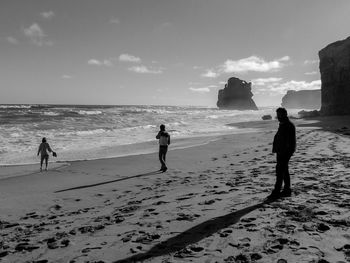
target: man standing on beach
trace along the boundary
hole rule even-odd
[[[39,156],[39,154],[41,154],[40,169],[41,172],[42,170],[42,166],[45,159],[45,171],[47,171],[49,155],[49,151],[50,153],[52,152],[54,157],[55,155],[56,157],[56,153],[52,151],[49,144],[47,142],[46,137],[42,138],[42,142],[39,147],[38,150],[37,156]]]
[[[161,125],[160,126],[160,130],[158,133],[156,137],[156,139],[159,139],[159,159],[161,163],[161,167],[160,171],[164,172],[167,170],[166,161],[166,156],[168,149],[168,145],[170,145],[170,135],[165,130],[165,125],[163,124]]]
[[[290,121],[287,115],[287,110],[284,108],[279,108],[276,110],[278,122],[280,122],[278,130],[274,137],[273,143],[273,147],[272,152],[276,153],[277,157],[276,174],[276,181],[274,189],[270,195],[266,198],[272,200],[277,199],[280,197],[287,197],[291,196],[291,188],[290,177],[288,168],[288,164],[291,157],[295,151],[296,147],[296,133],[294,124]],[[284,181],[284,188],[281,192],[282,184]]]

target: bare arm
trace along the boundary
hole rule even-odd
[[[170,135],[168,135],[168,145],[170,145]]]
[[[160,130],[156,136],[156,139],[160,139],[161,132]]]

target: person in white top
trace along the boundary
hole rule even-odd
[[[164,172],[167,170],[166,161],[166,156],[168,149],[168,145],[170,145],[170,135],[165,130],[165,125],[164,124],[160,125],[160,130],[157,135],[155,139],[159,139],[159,159],[161,164],[161,168],[160,171]]]
[[[56,157],[56,153],[52,151],[49,144],[47,142],[46,137],[42,138],[42,142],[39,147],[38,150],[37,156],[39,156],[39,154],[41,154],[40,169],[41,172],[42,170],[43,161],[45,160],[45,171],[47,171],[49,155],[49,151],[50,153],[52,152],[54,157],[55,155]]]

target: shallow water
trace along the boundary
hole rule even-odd
[[[0,149],[0,165],[11,164],[27,164],[39,162],[36,155],[42,137],[46,137],[53,150],[60,156],[52,161],[66,161],[112,157],[146,152],[150,152],[157,144],[155,136],[161,123],[165,124],[172,138],[177,139],[206,136],[213,136],[218,134],[239,133],[245,131],[226,124],[239,122],[261,120],[261,116],[267,114],[274,116],[274,108],[266,108],[256,111],[219,110],[215,108],[164,106],[94,106],[71,105],[0,105],[0,138],[1,142]]]

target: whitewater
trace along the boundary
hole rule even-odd
[[[67,161],[84,160],[122,156],[133,154],[147,153],[157,151],[157,143],[155,136],[161,124],[165,124],[173,140],[180,145],[181,139],[204,137],[215,137],[216,135],[249,132],[249,129],[239,129],[234,126],[228,126],[227,124],[260,120],[263,115],[268,114],[275,116],[275,107],[268,107],[255,111],[220,110],[216,108],[172,106],[125,106],[47,105],[0,105],[0,165],[31,164],[38,163],[37,150],[42,138],[46,137],[50,145],[58,153],[58,157],[50,161]]]

